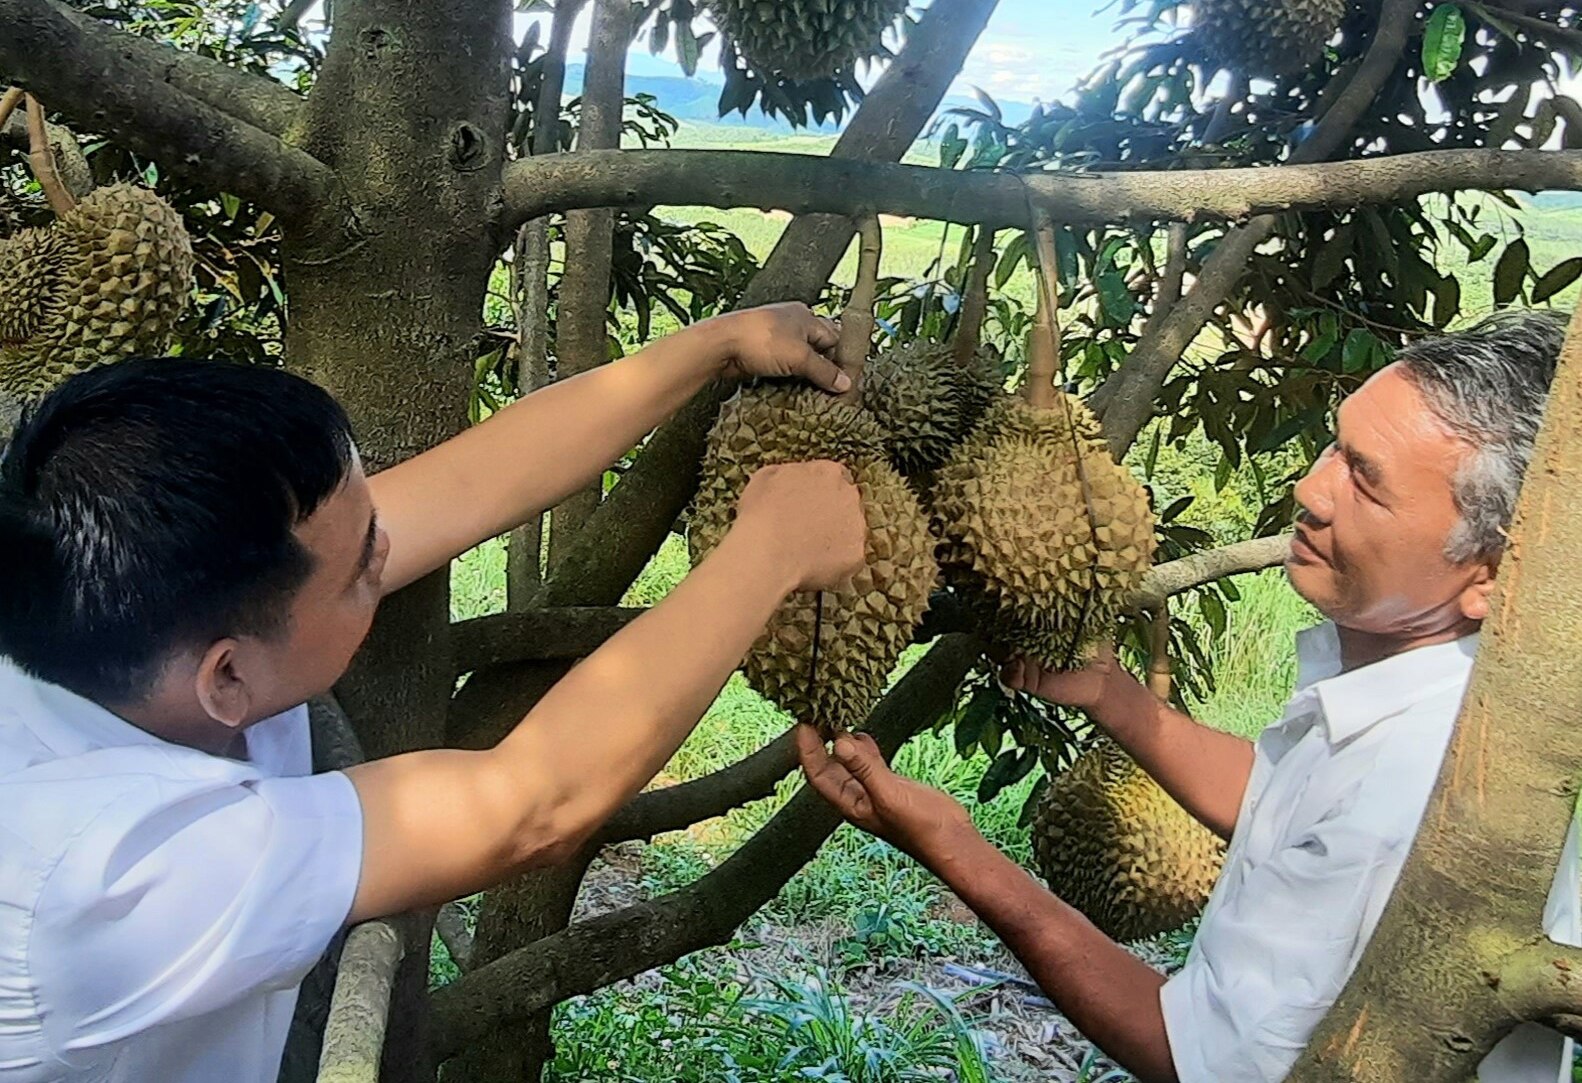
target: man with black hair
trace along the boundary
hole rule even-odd
[[[728,539],[666,599],[573,669],[496,748],[415,752],[333,773],[312,776],[305,701],[333,687],[367,633],[380,599],[579,489],[712,379],[724,376],[802,377],[832,392],[850,387],[830,358],[838,330],[800,305],[778,305],[709,320],[627,358],[536,393],[443,445],[372,477],[365,476],[346,416],[324,391],[278,370],[208,361],[127,361],[74,377],[25,418],[0,462],[0,893],[0,1082],[265,1083],[275,1078],[300,980],[344,924],[444,902],[570,855],[671,757],[786,594],[839,587],[861,566],[866,531],[856,487],[841,466],[826,462],[766,468],[749,482]]]
[[[1297,636],[1298,684],[1283,716],[1253,742],[1202,726],[1152,695],[1106,651],[1088,668],[1065,674],[1013,659],[1000,676],[1008,686],[1086,712],[1190,813],[1231,844],[1183,969],[1168,980],[1115,943],[983,839],[951,797],[892,772],[867,736],[838,738],[833,756],[805,725],[798,733],[801,758],[813,786],[853,823],[892,842],[932,870],[998,933],[1060,1009],[1097,1045],[1146,1083],[1271,1083],[1285,1077],[1362,956],[1411,848],[1452,732],[1565,335],[1566,318],[1554,312],[1510,312],[1458,333],[1414,343],[1339,406],[1334,440],[1294,491],[1301,512],[1286,570],[1293,588],[1328,619]],[[1571,1042],[1533,1023],[1506,1035],[1479,1067],[1479,1083],[1568,1083]],[[1582,945],[1582,878],[1573,823],[1544,915],[1543,932],[1560,943]]]

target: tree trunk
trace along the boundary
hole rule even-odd
[[[510,4],[480,0],[440,5],[414,5],[393,0],[340,0],[325,66],[301,116],[301,145],[336,171],[354,212],[338,230],[286,234],[283,253],[290,297],[286,352],[295,368],[334,393],[350,412],[369,471],[390,466],[452,435],[461,429],[475,341],[481,330],[481,299],[498,249],[493,223],[503,165]],[[388,600],[352,670],[336,691],[371,759],[442,743],[452,676],[448,665],[448,576],[440,571]],[[420,964],[402,967],[395,999],[383,1079],[391,1082],[434,1078],[423,1049],[427,950],[416,951]],[[413,918],[412,942],[422,946],[432,916]]]
[[[518,230],[511,270],[514,313],[517,327],[517,355],[520,390],[527,394],[549,383],[548,361],[550,240],[548,217],[531,220]],[[564,91],[565,65],[572,30],[587,0],[561,0],[556,4],[544,65],[543,82],[536,105],[530,153],[538,157],[559,151],[560,113]],[[507,609],[520,610],[529,604],[541,581],[544,536],[548,520],[542,513],[510,533],[507,545]]]
[[[490,892],[475,934],[472,967],[482,966],[516,949],[563,929],[569,921],[580,886],[594,853],[591,849],[563,865],[535,871]],[[499,1028],[462,1056],[445,1064],[444,1083],[537,1083],[554,1054],[550,1031],[550,1011],[546,1010],[515,1026]]]
[[[1582,669],[1572,659],[1582,641],[1582,583],[1571,565],[1582,539],[1582,439],[1582,315],[1580,310],[1571,330],[1518,509],[1467,695],[1419,834],[1382,920],[1342,995],[1315,1034],[1290,1078],[1305,1083],[1351,1079],[1373,1083],[1459,1083],[1472,1077],[1481,1058],[1520,1021],[1539,1022],[1575,1033],[1582,1020],[1582,951],[1552,943],[1541,933],[1543,913],[1582,779],[1582,748],[1575,739],[1577,705],[1582,702]]]
[[[610,298],[616,212],[608,207],[570,212],[566,220],[566,265],[561,281],[556,343],[557,379],[567,379],[609,361],[607,320]],[[619,149],[624,105],[626,52],[633,36],[635,10],[630,0],[596,0],[584,85],[577,145],[578,151]],[[598,481],[559,504],[550,515],[549,566],[556,566],[600,502],[602,483]]]

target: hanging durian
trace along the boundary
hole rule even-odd
[[[39,396],[70,375],[124,356],[162,353],[167,347],[192,286],[193,254],[181,215],[151,191],[125,183],[96,189],[76,205],[63,189],[52,192],[52,205],[69,208],[49,227],[23,229],[0,241],[0,392],[24,401]]]
[[[868,528],[867,561],[849,590],[794,594],[777,612],[743,662],[744,675],[757,690],[802,721],[813,722],[827,735],[864,721],[920,621],[938,576],[928,521],[913,491],[886,460],[882,429],[860,405],[862,370],[872,333],[872,300],[877,271],[879,234],[876,220],[864,224],[862,267],[852,306],[843,314],[841,365],[855,379],[852,391],[839,399],[809,388],[746,388],[725,406],[708,439],[699,489],[689,520],[689,546],[696,561],[720,543],[733,519],[736,503],[752,474],[765,465],[823,459],[841,462],[852,471],[861,495]]]
[[[1297,73],[1320,57],[1326,43],[1334,36],[1348,7],[1348,0],[1194,0],[1192,5],[1194,33],[1208,55],[1223,67],[1251,76],[1272,77]]]
[[[1177,929],[1201,911],[1222,869],[1224,844],[1177,803],[1112,740],[1101,736],[1069,769],[1054,776],[1040,800],[1030,829],[1036,867],[1053,892],[1086,916],[1113,940],[1129,941]]]
[[[910,0],[707,0],[706,7],[713,21],[758,74],[802,81],[822,79],[851,73],[860,62],[888,55],[883,43],[883,36],[907,10]]]
[[[1052,226],[1038,229],[1043,286],[1037,323],[1029,339],[1028,401],[1003,398],[935,476],[931,500],[941,538],[939,557],[945,576],[978,616],[985,635],[995,643],[1051,668],[1066,669],[1087,660],[1097,645],[1109,637],[1150,565],[1154,544],[1153,518],[1146,491],[1109,453],[1097,421],[1077,398],[1056,392],[1053,383],[1058,364],[1058,295]]]
[[[998,356],[979,345],[987,280],[993,257],[993,231],[986,227],[979,230],[971,280],[965,292],[962,318],[954,346],[922,341],[887,349],[872,360],[865,371],[863,401],[883,429],[891,462],[908,478],[939,468],[959,443],[978,425],[995,396],[1003,389]]]

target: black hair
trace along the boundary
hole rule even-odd
[[[229,635],[271,635],[283,629],[292,598],[312,569],[312,560],[293,533],[347,479],[356,453],[349,422],[342,408],[323,389],[278,369],[219,361],[166,358],[121,361],[72,377],[26,413],[0,461],[0,653],[34,676],[108,705],[143,701],[172,652]]]

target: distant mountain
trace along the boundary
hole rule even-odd
[[[628,72],[627,95],[647,94],[655,97],[661,109],[680,120],[741,127],[778,133],[801,131],[830,133],[839,131],[841,126],[833,124],[796,129],[783,120],[766,116],[755,108],[745,117],[735,112],[724,118],[719,116],[718,103],[724,81],[712,73],[702,72],[692,79],[677,75],[643,73],[639,70]],[[1027,103],[999,101],[1006,123],[1019,124],[1031,114],[1033,106]],[[565,93],[574,97],[582,92],[585,65],[574,63],[567,66]],[[943,109],[962,107],[982,108],[976,98],[952,95],[946,98]]]

